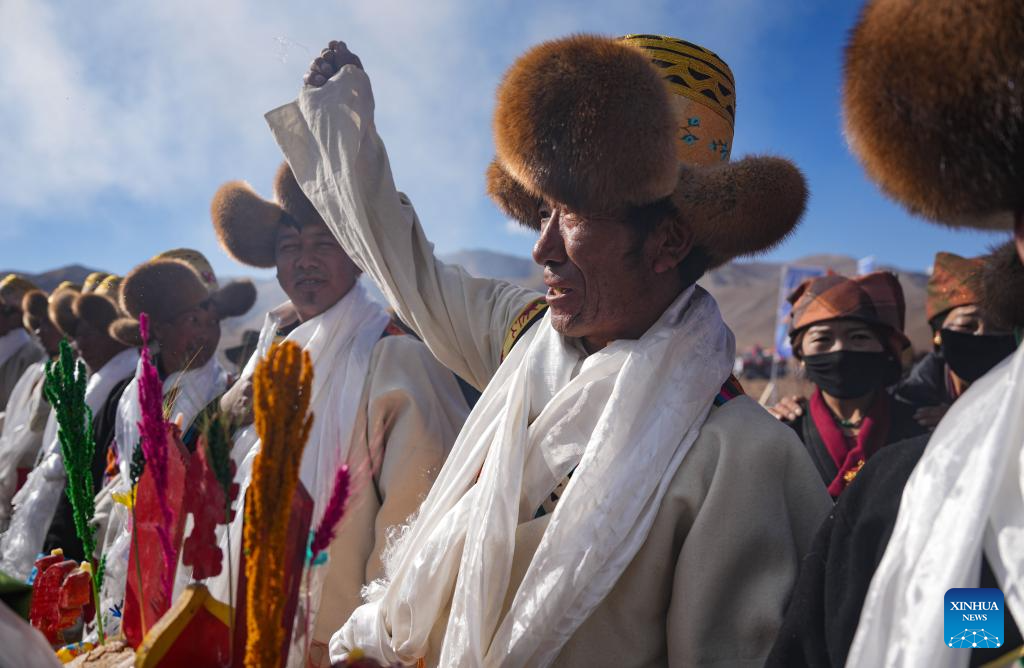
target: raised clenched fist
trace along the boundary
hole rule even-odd
[[[322,50],[320,56],[313,60],[303,80],[306,85],[317,87],[323,86],[329,78],[346,65],[352,64],[362,69],[362,64],[358,56],[350,52],[344,42],[336,41],[331,41],[326,49]]]

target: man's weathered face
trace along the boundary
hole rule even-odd
[[[275,251],[278,281],[296,309],[302,322],[318,316],[336,303],[350,291],[359,276],[357,268],[325,225],[307,225],[299,229],[287,226],[281,226]]]
[[[540,209],[541,231],[533,250],[534,262],[544,267],[544,280],[548,288],[546,295],[554,328],[563,335],[582,339],[585,347],[592,352],[615,340],[638,338],[652,325],[682,288],[676,268],[689,250],[689,241],[666,251],[664,235],[659,233],[638,244],[636,232],[620,218],[579,215],[558,204],[544,205]]]
[[[220,337],[220,321],[216,307],[208,301],[178,315],[169,322],[154,323],[153,335],[160,346],[160,360],[163,371],[168,374],[186,369],[197,369],[205,365],[215,353]]]

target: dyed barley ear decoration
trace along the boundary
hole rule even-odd
[[[92,523],[95,511],[94,500],[94,489],[91,469],[95,446],[92,428],[92,411],[85,402],[87,375],[84,363],[75,361],[67,338],[60,342],[58,359],[47,364],[45,371],[44,393],[56,415],[58,434],[67,481],[65,490],[72,507],[75,531],[82,544],[84,554],[90,565],[95,551],[95,538]],[[94,568],[91,579],[94,603],[99,610],[99,578],[102,572]],[[97,627],[100,643],[104,642],[104,635],[101,615],[97,615]]]
[[[317,563],[318,557],[329,545],[334,538],[337,527],[344,514],[350,490],[350,479],[349,470],[346,465],[341,465],[336,474],[332,494],[319,525],[313,534],[309,552],[309,559],[312,565]]]
[[[141,369],[138,385],[141,419],[138,424],[141,446],[146,468],[150,469],[163,522],[157,529],[164,565],[161,582],[167,600],[171,600],[173,573],[176,567],[175,551],[171,543],[169,529],[173,518],[167,497],[168,471],[168,446],[167,431],[169,424],[164,418],[163,403],[163,385],[148,349],[149,333],[147,314],[141,313],[139,319],[141,336],[143,341],[141,356]]]
[[[254,424],[261,441],[261,449],[254,459],[244,525],[243,550],[247,579],[247,602],[246,619],[248,630],[245,666],[279,666],[284,638],[283,616],[284,602],[285,543],[292,500],[298,481],[302,455],[314,417],[308,413],[313,373],[310,357],[298,345],[287,341],[271,348],[266,358],[257,366],[254,376]]]

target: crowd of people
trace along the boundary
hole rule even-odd
[[[935,347],[909,368],[905,299],[895,274],[809,278],[789,296],[792,354],[814,391],[765,408],[746,395],[734,376],[735,338],[699,279],[711,268],[776,247],[800,224],[809,192],[802,174],[789,160],[768,155],[731,160],[738,83],[719,55],[685,40],[658,35],[572,36],[536,45],[515,61],[499,85],[493,125],[496,156],[487,171],[487,192],[503,213],[538,234],[532,257],[544,269],[545,295],[437,260],[410,199],[398,190],[376,125],[371,77],[343,42],[332,42],[310,66],[297,99],[266,114],[283,156],[269,200],[241,180],[223,184],[212,197],[211,222],[224,253],[242,265],[273,269],[288,298],[236,352],[239,373],[225,371],[217,355],[223,319],[251,311],[257,294],[248,280],[222,284],[201,252],[178,248],[142,262],[123,277],[101,274],[45,292],[20,275],[0,281],[0,582],[32,582],[50,551],[104,570],[93,613],[53,646],[118,636],[131,601],[138,457],[143,448],[147,349],[158,372],[164,412],[188,453],[225,434],[237,493],[233,515],[216,532],[216,550],[239,565],[251,512],[242,512],[262,447],[252,389],[262,363],[282,341],[298,345],[312,364],[309,433],[297,475],[315,526],[332,510],[339,469],[352,476],[345,512],[324,557],[298,565],[304,601],[284,623],[290,638],[275,665],[584,666],[904,666],[1013,665],[1024,657],[1024,350],[1024,8],[1006,0],[938,0],[931,4],[870,0],[845,48],[844,119],[851,149],[883,191],[910,210],[947,226],[1004,231],[1011,237],[983,258],[937,253],[925,306]],[[84,400],[91,414],[95,549],[87,554],[62,452],[64,431],[47,388],[64,339],[89,371]],[[942,639],[943,593],[965,587],[999,587],[1005,596],[1005,636],[994,648],[952,649]],[[172,569],[175,599],[201,578],[212,598],[229,607],[241,597],[238,567],[200,578],[183,559]],[[362,274],[379,286],[391,311],[366,295]]]

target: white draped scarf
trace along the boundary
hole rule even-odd
[[[0,368],[25,345],[31,343],[32,340],[29,334],[20,326],[0,337]]]
[[[382,306],[369,298],[363,286],[357,283],[343,298],[322,314],[303,323],[287,335],[286,340],[295,342],[310,354],[314,367],[314,373],[310,407],[315,419],[301,461],[300,478],[313,500],[312,530],[317,526],[331,495],[337,470],[347,460],[362,395],[367,379],[371,354],[390,319]],[[221,536],[221,549],[232,556],[232,575],[237,576],[240,562],[244,515],[242,505],[251,477],[253,461],[261,446],[254,427],[249,426],[236,435],[231,455],[239,466],[236,477],[240,484],[240,493],[236,500],[237,511],[230,531]],[[268,314],[256,351],[244,369],[240,382],[251,377],[258,362],[264,357],[281,325],[281,318],[276,315],[291,306],[287,303]],[[220,575],[205,582],[214,597],[225,602],[234,600],[234,583],[225,568]],[[313,628],[325,568],[317,568],[311,586],[313,617],[308,626]]]
[[[9,529],[0,540],[0,549],[3,555],[2,569],[21,578],[27,578],[37,556],[41,549],[63,492],[66,478],[59,439],[57,435],[55,413],[51,410],[43,442],[40,461],[30,474],[25,484],[13,498],[14,512]],[[117,354],[100,369],[90,376],[86,384],[85,401],[93,413],[100,409],[109,396],[115,385],[130,376],[138,358],[138,350],[128,349]]]
[[[1024,345],[1015,354],[977,382],[955,402],[938,427],[905,487],[894,529],[883,558],[871,582],[847,664],[852,667],[910,666],[949,667],[968,665],[969,652],[949,649],[944,641],[944,594],[948,589],[978,587],[981,555],[983,551],[1005,596],[1005,603],[1018,621],[1024,620],[1024,407]]]
[[[429,634],[451,603],[440,659],[440,666],[546,666],[553,662],[564,644],[611,590],[646,539],[667,488],[706,419],[715,397],[731,371],[735,345],[715,302],[701,287],[690,287],[639,340],[620,340],[581,360],[581,351],[551,327],[549,314],[526,334],[495,374],[469,418],[418,517],[386,566],[390,582],[379,584],[330,643],[332,661],[357,648],[383,663],[412,663],[427,654]],[[547,494],[575,468],[506,615],[500,615],[508,588],[517,526],[531,519]]]
[[[20,464],[27,456],[34,460],[43,439],[43,433],[32,429],[31,421],[41,401],[45,401],[42,395],[42,385],[45,371],[46,361],[39,361],[29,366],[15,385],[7,405],[6,415],[0,435],[0,531],[6,529],[10,516],[10,501],[16,491],[17,473]]]

